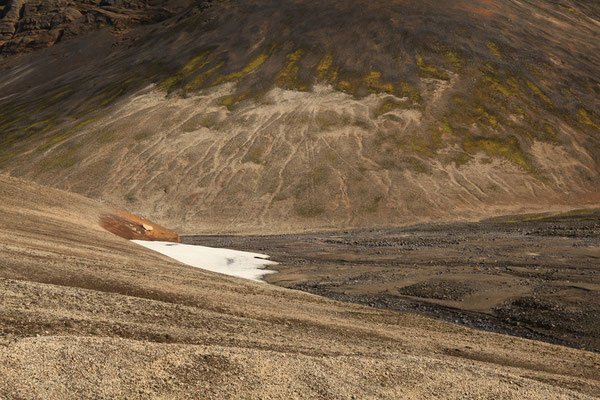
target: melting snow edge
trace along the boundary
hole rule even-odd
[[[278,272],[273,270],[263,269],[269,265],[276,265],[277,263],[268,259],[269,255],[239,251],[235,250],[192,245],[168,242],[154,241],[132,240],[132,242],[160,253],[190,266],[210,271],[238,277],[260,282],[264,282],[261,278],[265,275]]]

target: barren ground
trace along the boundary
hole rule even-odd
[[[409,314],[339,302],[297,291],[227,277],[184,266],[101,229],[98,220],[109,209],[99,202],[0,175],[0,323],[0,398],[19,399],[144,398],[318,398],[329,399],[368,398],[454,399],[593,398],[600,395],[600,354],[481,331]]]
[[[192,236],[183,238],[184,242],[264,252],[282,264],[273,267],[281,272],[267,277],[268,282],[285,287],[297,289],[339,300],[395,310],[416,312],[458,324],[592,350],[600,350],[600,211],[589,210],[563,214],[516,216],[478,223],[464,223],[412,226],[407,228],[348,231],[292,235],[252,236]]]

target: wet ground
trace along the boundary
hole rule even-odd
[[[270,283],[316,294],[342,301],[407,312],[415,312],[439,319],[488,331],[503,333],[600,352],[600,210],[587,210],[557,215],[548,214],[505,217],[481,222],[423,225],[399,228],[260,236],[190,236],[182,238],[182,242],[265,253],[281,264],[273,267],[280,272],[264,278]]]

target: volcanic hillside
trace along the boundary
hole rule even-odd
[[[0,175],[0,306],[0,399],[88,399],[92,398],[177,399],[344,399],[355,398],[466,399],[594,399],[600,392],[600,354],[464,328],[412,315],[335,302],[321,297],[199,270],[176,262],[103,230],[100,225],[103,216],[114,214],[114,210],[96,201]]]
[[[10,55],[14,40],[2,48],[0,87],[0,169],[11,174],[105,200],[185,233],[205,231],[298,230],[315,228],[395,225],[426,220],[472,219],[495,214],[589,206],[600,201],[600,4],[593,0],[496,0],[289,0],[223,0],[195,4],[160,22],[143,16],[124,33],[114,28],[96,30],[32,53]],[[96,2],[79,1],[76,9]],[[135,12],[143,14],[152,8],[141,8]]]

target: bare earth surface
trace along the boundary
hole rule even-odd
[[[0,377],[0,398],[18,399],[117,398],[347,398],[504,398],[593,398],[600,395],[600,354],[470,329],[409,314],[337,302],[309,294],[209,273],[174,262],[103,230],[97,220],[109,209],[98,202],[0,175]]]
[[[187,243],[265,252],[281,264],[273,267],[281,273],[266,277],[266,281],[285,287],[298,289],[339,300],[402,311],[409,310],[458,324],[552,342],[600,352],[600,210],[584,210],[564,214],[534,215],[503,218],[477,223],[431,224],[392,229],[378,229],[267,236],[190,236],[183,239]]]

